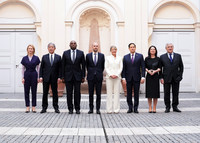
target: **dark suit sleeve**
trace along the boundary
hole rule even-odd
[[[162,78],[162,68],[161,59],[159,57],[158,68],[160,68],[160,70],[158,74],[160,79]]]
[[[181,79],[182,79],[184,67],[181,55],[180,54],[180,58],[179,67],[180,75]]]
[[[86,58],[86,67],[88,71],[89,62],[88,57],[89,55],[87,53]]]
[[[64,79],[65,69],[65,61],[66,63],[65,58],[65,52],[63,52],[61,63],[61,68],[62,66],[61,71],[61,75],[62,79]]]
[[[105,66],[105,57],[103,53],[103,59],[102,70],[103,73]]]
[[[125,56],[124,55],[123,62],[123,66],[122,75],[121,73],[122,78],[125,78],[126,68]]]
[[[39,78],[43,78],[43,74],[44,62],[44,57],[43,55],[40,67]]]
[[[58,66],[59,64],[59,69],[58,78],[62,78],[62,65],[61,56],[59,56],[59,61]]]
[[[163,63],[162,56],[160,56],[160,66],[161,72],[160,70],[159,75],[160,79],[163,79],[163,65],[164,67]]]
[[[145,64],[144,59],[142,54],[141,57],[142,55],[141,62],[141,67],[142,73],[142,77],[145,77]]]
[[[82,65],[82,78],[86,78],[85,77],[86,68],[85,70],[86,63],[84,53],[83,51],[82,53],[82,61],[81,59]]]

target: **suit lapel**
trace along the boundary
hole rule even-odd
[[[74,64],[76,63],[77,59],[79,56],[79,51],[77,49],[76,52]],[[73,64],[73,61],[72,62]]]
[[[171,62],[169,58],[167,53],[166,52],[165,57],[169,63],[170,65],[171,63]]]
[[[54,53],[54,58],[53,65],[51,66],[53,66],[57,59],[57,55],[55,54]]]
[[[93,58],[93,53],[91,52],[89,57],[90,57],[91,60],[94,66],[95,66]]]
[[[72,64],[73,62],[71,58],[71,50],[66,51],[68,52],[67,55],[69,58]]]
[[[46,57],[48,64],[51,66],[49,55],[48,53],[46,56]]]
[[[96,66],[97,66],[101,58],[100,53],[98,51],[98,56]]]

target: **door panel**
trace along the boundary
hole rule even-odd
[[[194,92],[195,90],[195,59],[194,54],[195,56],[194,49],[194,32],[153,32],[152,39],[152,44],[156,46],[158,50],[158,55],[160,55],[164,53],[166,53],[165,46],[166,43],[173,43],[174,45],[174,52],[180,53],[182,56],[184,67],[183,79],[180,84],[180,91],[185,92]],[[161,84],[161,91],[163,91],[163,87]]]
[[[1,45],[0,50],[0,92],[8,92],[6,93],[13,92],[23,92],[23,84],[21,83],[22,75],[21,70],[22,72],[22,67],[20,63],[23,56],[27,55],[26,49],[28,44],[33,44],[37,50],[37,37],[35,32],[22,32],[10,31],[8,32],[0,32],[0,41]]]
[[[0,32],[0,44],[1,42],[0,51],[0,92],[14,92],[14,62],[14,41],[15,43],[14,36],[15,36],[14,33],[6,32]]]

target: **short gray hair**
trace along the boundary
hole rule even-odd
[[[47,47],[48,48],[50,46],[54,46],[52,47],[56,48],[55,44],[51,42],[50,42]]]
[[[175,46],[171,43],[166,43],[165,48],[169,47],[168,46],[168,45],[172,45],[173,47]]]
[[[117,47],[113,45],[110,47],[110,52],[113,48],[117,50]]]

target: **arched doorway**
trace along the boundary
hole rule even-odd
[[[196,91],[196,87],[195,74],[196,76],[195,67],[195,31],[194,27],[195,19],[194,15],[187,6],[182,3],[176,2],[169,2],[168,0],[168,2],[161,5],[156,9],[152,18],[153,25],[152,34],[149,40],[150,45],[155,45],[158,49],[158,51],[159,55],[160,55],[166,52],[165,48],[165,44],[168,43],[173,43],[175,47],[175,52],[179,53],[183,56],[182,57],[184,64],[184,68],[183,81],[181,82],[180,91],[185,92],[192,92]],[[161,88],[162,90],[162,85]]]
[[[79,22],[80,22],[79,35],[79,41],[81,46],[80,49],[82,49],[84,52],[85,53],[91,52],[92,51],[92,47],[91,47],[93,42],[98,42],[100,46],[100,51],[106,55],[110,54],[109,53],[109,47],[111,43],[110,21],[110,17],[105,11],[98,9],[90,9],[88,10],[87,10],[81,14]]]
[[[21,70],[21,66],[20,64],[22,57],[26,55],[26,49],[27,45],[31,44],[35,45],[36,49],[36,54],[38,54],[38,36],[37,38],[35,23],[37,18],[36,17],[34,12],[30,6],[29,6],[25,3],[18,1],[19,2],[13,1],[6,1],[8,2],[1,3],[0,6],[0,44],[1,42],[0,53],[0,92],[23,92],[23,86],[21,82],[22,77]]]

